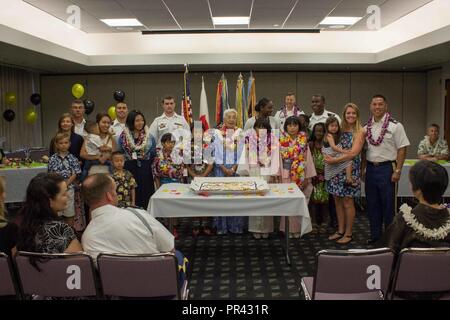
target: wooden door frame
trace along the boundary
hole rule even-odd
[[[450,139],[450,79],[446,79],[445,82],[445,88],[444,86],[445,94],[445,107],[444,112],[445,110],[444,117],[444,137],[449,143]]]

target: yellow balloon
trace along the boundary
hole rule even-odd
[[[81,84],[77,83],[72,86],[72,92],[73,96],[77,99],[80,99],[84,94],[85,89],[84,88]]]
[[[116,111],[115,106],[111,106],[108,110],[108,114],[113,121],[116,119]]]
[[[29,124],[34,124],[36,122],[37,116],[36,110],[33,108],[28,108],[26,112],[26,122]]]
[[[16,94],[13,92],[7,92],[5,95],[6,104],[9,106],[16,104],[17,100]]]

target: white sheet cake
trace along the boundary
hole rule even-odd
[[[229,182],[224,182],[220,181],[222,182],[203,182],[201,185],[200,190],[203,191],[255,191],[257,190],[257,186],[255,182],[251,181]]]

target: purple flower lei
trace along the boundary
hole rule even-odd
[[[296,116],[297,117],[300,112],[300,108],[296,105],[294,105],[293,108],[293,112],[294,116]],[[285,104],[281,109],[281,111],[284,116],[285,119],[287,116],[287,107]]]
[[[391,119],[391,115],[388,113],[386,113],[386,116],[382,125],[382,128],[379,136],[377,140],[375,142],[373,139],[372,131],[373,121],[373,117],[370,118],[367,124],[367,137],[370,144],[376,146],[380,145],[383,141],[389,125],[389,120]]]

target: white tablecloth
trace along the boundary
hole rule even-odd
[[[301,220],[301,235],[306,234],[312,230],[311,222],[305,196],[295,184],[270,184],[270,191],[264,195],[214,195],[204,196],[198,195],[190,190],[189,185],[175,183],[162,185],[150,199],[147,211],[155,217],[191,217],[214,216],[299,216]]]
[[[27,168],[26,167],[11,169],[0,169],[0,175],[5,177],[6,183],[6,199],[5,203],[21,202],[25,200],[26,192],[29,183],[33,177],[42,172],[47,172],[47,166],[41,166],[43,167]]]
[[[409,177],[409,173],[410,169],[412,166],[412,164],[407,164],[405,163],[402,169],[402,173],[401,178],[398,184],[398,191],[397,196],[400,197],[413,197],[413,194],[410,186]],[[450,177],[450,163],[444,163],[446,164],[441,164],[447,171]],[[444,194],[444,197],[450,197],[450,189],[448,186]]]

